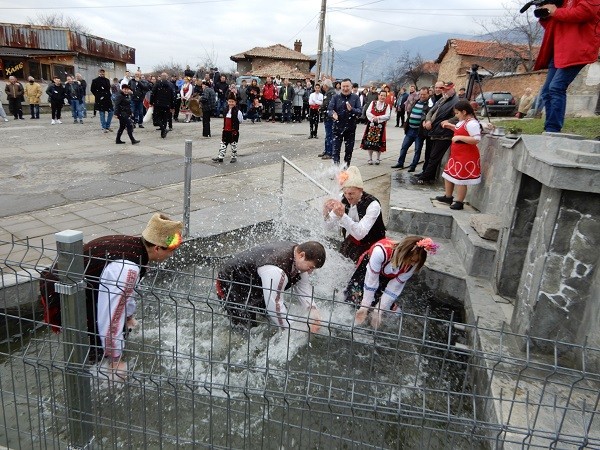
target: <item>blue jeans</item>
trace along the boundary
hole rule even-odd
[[[142,124],[144,115],[143,107],[143,103],[142,100],[131,100],[131,107],[133,115],[133,123],[136,124]]]
[[[111,110],[107,112],[103,111],[99,111],[100,120],[102,129],[105,130],[110,128],[111,123],[113,115],[113,111]]]
[[[333,120],[329,118],[324,119],[325,137],[325,149],[324,151],[326,155],[333,156]]]
[[[214,113],[215,117],[217,117],[221,114],[225,114],[224,110],[227,104],[226,100],[224,99],[218,99],[217,101],[217,105],[216,109]]]
[[[415,128],[409,127],[405,135],[401,148],[400,155],[397,163],[403,166],[404,164],[408,149],[414,142],[415,146],[414,156],[410,167],[414,168],[418,165],[424,141],[423,137],[420,136],[419,132],[419,128]]]
[[[566,107],[567,88],[585,65],[580,65],[568,67],[560,69],[555,68],[553,58],[549,64],[547,77],[541,91],[541,96],[544,103],[546,114],[544,130],[550,132],[560,132],[563,126]]]
[[[83,118],[83,111],[81,107],[81,103],[80,100],[76,99],[70,99],[70,104],[72,112],[73,119],[78,120],[76,119],[82,120]]]
[[[291,116],[292,102],[288,100],[284,101],[282,101],[282,122],[290,122],[291,120]]]

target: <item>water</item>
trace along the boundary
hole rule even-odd
[[[126,347],[128,373],[126,382],[110,382],[103,369],[89,368],[96,444],[100,447],[151,448],[186,448],[209,446],[213,448],[480,448],[480,442],[469,437],[468,419],[472,417],[469,374],[466,357],[452,350],[452,343],[464,341],[465,336],[453,329],[449,320],[461,321],[461,309],[453,306],[452,299],[440,299],[410,283],[403,294],[402,314],[388,317],[377,333],[368,327],[352,327],[354,309],[341,301],[341,293],[354,267],[334,250],[335,241],[322,235],[318,213],[291,200],[284,205],[287,223],[243,230],[190,246],[165,268],[148,274],[138,290],[138,328],[130,335]],[[265,319],[250,331],[233,328],[217,300],[213,281],[218,266],[227,256],[258,243],[274,239],[315,240],[328,243],[326,266],[313,275],[314,292],[324,323],[318,335],[308,334],[303,313],[292,298],[286,297],[291,317],[298,320],[293,330],[281,332]],[[11,349],[12,354],[0,362],[0,385],[8,433],[0,429],[0,444],[22,449],[40,445],[42,439],[46,448],[64,448],[68,440],[62,347],[58,337],[40,331]]]

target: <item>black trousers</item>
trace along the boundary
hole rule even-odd
[[[16,120],[18,118],[23,118],[22,103],[20,98],[8,98],[9,108],[9,110]]]
[[[157,120],[157,123],[161,130],[165,130],[170,119],[170,109],[166,106],[159,106],[155,105],[154,110],[154,114]]]
[[[211,135],[210,125],[210,121],[212,113],[212,110],[209,108],[203,108],[202,122],[203,126],[203,134],[202,132],[203,137],[210,137]]]
[[[450,147],[451,143],[451,139],[431,139],[431,154],[428,163],[419,179],[426,181],[435,181],[437,172],[444,155]]]
[[[133,126],[130,118],[128,117],[119,116],[119,128],[116,135],[116,142],[120,141],[124,130],[127,129],[127,132],[129,137],[132,142],[135,140],[133,136]]]
[[[310,132],[310,136],[316,137],[317,135],[318,127],[320,116],[320,114],[319,109],[309,109],[309,113]]]
[[[345,141],[345,146],[344,161],[348,167],[350,166],[355,140],[356,126],[341,128],[337,127],[336,122],[333,127],[333,152],[332,159],[335,164],[340,164],[340,158],[342,141]]]
[[[60,120],[61,118],[61,111],[64,103],[62,101],[52,101],[51,104],[52,120],[56,119]]]

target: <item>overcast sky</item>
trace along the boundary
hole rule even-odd
[[[40,14],[62,13],[78,20],[95,35],[136,48],[136,64],[129,67],[140,66],[143,71],[151,70],[157,63],[174,61],[194,68],[211,58],[221,69],[229,70],[235,65],[228,57],[256,46],[267,46],[277,43],[293,48],[294,41],[299,38],[303,44],[302,53],[316,55],[318,46],[319,19],[322,0],[277,0],[273,1],[245,0],[139,0],[135,6],[124,6],[130,2],[111,0],[73,0],[69,2],[43,2],[31,0],[0,3],[0,22],[24,23]],[[506,11],[500,2],[492,0],[327,0],[325,35],[330,35],[336,50],[347,50],[374,40],[404,40],[440,32],[479,34],[484,32],[478,22],[506,15]]]

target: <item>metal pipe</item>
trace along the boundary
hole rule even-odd
[[[58,257],[57,265],[60,282],[55,284],[55,291],[60,293],[61,303],[62,333],[64,337],[65,378],[66,398],[70,448],[90,448],[91,444],[94,439],[92,415],[91,387],[89,374],[86,370],[85,363],[90,343],[87,332],[87,319],[83,251],[83,232],[73,230],[67,230],[55,234]]]
[[[283,195],[284,173],[284,163],[290,165],[294,169],[301,174],[311,182],[325,192],[332,196],[336,196],[331,191],[322,185],[308,174],[293,163],[288,159],[282,155],[282,161],[283,161],[282,165],[281,178],[281,191]]]
[[[184,197],[183,214],[184,230],[183,237],[189,237],[190,227],[190,214],[191,192],[191,181],[192,159],[192,140],[185,140],[184,174]]]

